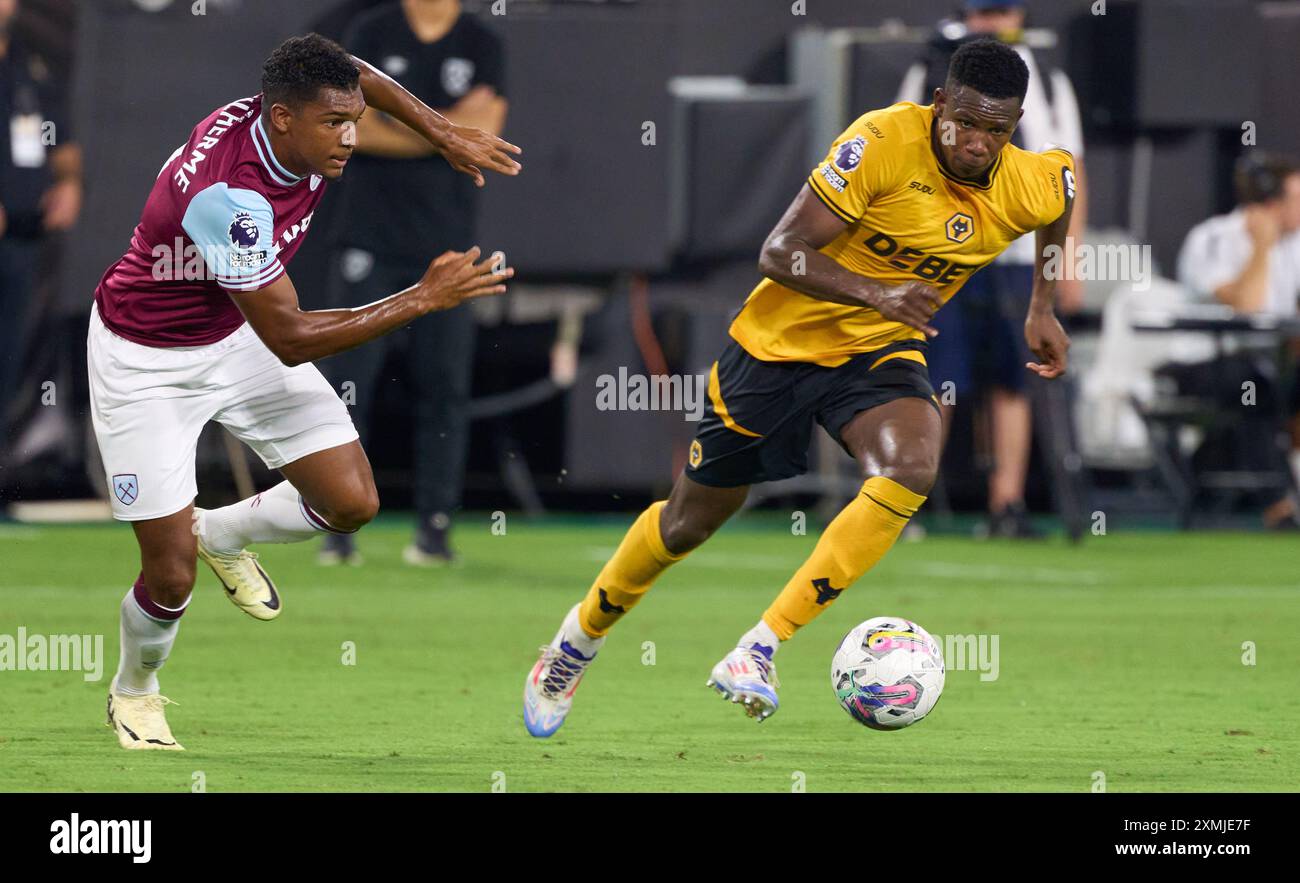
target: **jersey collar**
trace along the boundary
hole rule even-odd
[[[986,173],[982,182],[959,178],[952,174],[944,165],[940,156],[936,153],[935,146],[937,139],[937,118],[931,117],[930,138],[931,154],[940,173],[949,180],[961,185],[981,190],[988,190],[992,188],[995,177],[1001,166],[1006,152],[1005,146],[1000,152],[994,163]]]
[[[263,125],[263,118],[259,115],[252,127],[252,141],[263,166],[273,181],[285,187],[293,186],[303,180],[305,176],[295,176],[279,162],[273,151],[268,137]]]

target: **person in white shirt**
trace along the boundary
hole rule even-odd
[[[1178,259],[1178,282],[1205,300],[1215,300],[1240,312],[1294,318],[1300,310],[1300,164],[1287,157],[1265,154],[1247,156],[1237,164],[1234,182],[1238,205],[1232,212],[1210,218],[1195,226],[1187,235]],[[1272,527],[1300,527],[1294,500],[1289,493],[1264,510],[1265,525]],[[1300,376],[1292,382],[1291,418],[1292,468],[1300,476]]]
[[[1239,164],[1236,175],[1237,207],[1230,213],[1209,218],[1193,228],[1187,236],[1178,259],[1178,279],[1181,284],[1204,297],[1214,299],[1242,313],[1263,313],[1280,316],[1295,316],[1300,294],[1300,166],[1281,156],[1248,157]]]
[[[957,300],[936,315],[932,323],[941,335],[931,344],[928,359],[935,389],[951,388],[959,402],[970,402],[986,391],[993,465],[988,481],[989,534],[1011,538],[1036,536],[1023,501],[1032,440],[1032,415],[1026,390],[1028,353],[1023,342],[1023,318],[1032,291],[1035,262],[1034,236],[1029,235],[1012,244],[996,261],[972,277]],[[906,72],[897,99],[927,105],[944,77],[951,54],[967,40],[993,36],[1014,47],[1030,70],[1029,89],[1023,104],[1024,113],[1011,142],[1024,149],[1040,151],[1051,145],[1063,147],[1075,156],[1076,194],[1069,235],[1081,242],[1087,219],[1087,193],[1083,159],[1082,125],[1076,97],[1068,76],[1058,69],[1041,66],[1023,39],[1027,0],[965,0],[960,21],[942,21],[924,56]],[[1058,299],[1062,313],[1076,312],[1082,304],[1082,284],[1076,279],[1058,281]],[[951,425],[954,408],[943,406],[945,433]]]

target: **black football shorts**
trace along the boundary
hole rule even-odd
[[[899,398],[914,397],[928,400],[938,409],[925,360],[925,341],[900,341],[878,350],[857,355],[841,366],[827,367],[805,362],[770,362],[757,359],[732,339],[710,373],[708,402],[696,437],[690,446],[686,473],[694,481],[711,487],[735,487],[791,477],[805,473],[814,419],[843,447],[840,431],[857,414]]]

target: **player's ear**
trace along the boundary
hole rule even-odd
[[[270,110],[269,120],[272,126],[278,133],[283,134],[287,132],[292,117],[292,113],[286,105],[279,103],[274,103]]]
[[[936,114],[941,115],[946,101],[946,94],[942,87],[936,87],[933,98],[933,102]]]

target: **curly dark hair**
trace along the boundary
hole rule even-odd
[[[948,71],[946,90],[950,92],[959,86],[965,86],[989,98],[998,99],[1017,98],[1023,102],[1028,89],[1029,73],[1028,67],[1016,51],[1009,45],[993,38],[984,38],[964,44],[953,54]]]
[[[275,103],[281,103],[295,110],[304,104],[313,101],[322,87],[331,87],[346,90],[354,89],[359,84],[359,71],[348,52],[337,43],[316,33],[288,39],[275,49],[263,66],[261,86],[264,97],[263,107],[268,108]]]

